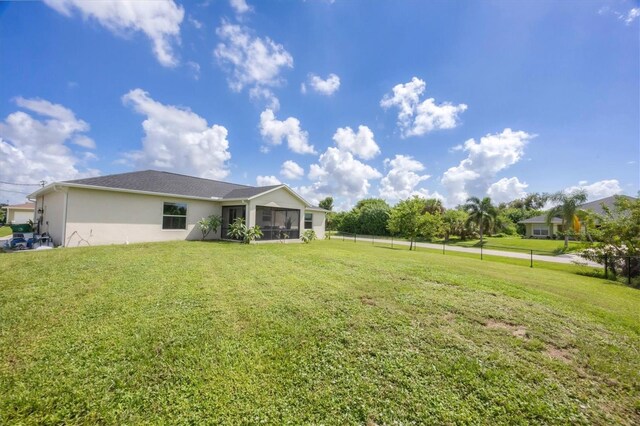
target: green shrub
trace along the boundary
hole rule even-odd
[[[309,230],[305,230],[301,237],[301,240],[305,243],[309,243],[313,240],[317,239],[317,237],[316,232],[311,229],[307,229]]]

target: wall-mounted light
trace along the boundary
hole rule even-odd
[[[38,215],[39,214],[43,214],[44,210],[41,208],[37,210]]]

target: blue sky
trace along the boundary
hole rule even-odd
[[[593,199],[617,193],[636,194],[640,188],[640,6],[637,1],[492,1],[474,2],[378,1],[250,1],[146,2],[47,0],[43,2],[0,2],[0,183],[0,201],[19,202],[33,187],[8,183],[30,184],[152,168],[247,184],[287,183],[312,202],[331,194],[340,208],[347,208],[360,198],[381,196],[392,203],[409,195],[436,196],[453,206],[471,195],[490,195],[495,201],[506,201],[530,192],[547,192],[584,187]]]

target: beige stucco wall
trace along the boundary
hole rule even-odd
[[[307,212],[313,214],[312,221],[312,228],[316,234],[318,239],[325,239],[325,230],[326,212],[313,211],[309,210]]]
[[[55,246],[63,245],[64,241],[64,216],[66,196],[66,188],[63,188],[58,191],[54,191],[37,197],[35,209],[36,213],[40,208],[43,210],[40,228],[40,233],[49,233]],[[40,215],[36,214],[36,222]]]
[[[552,237],[553,235],[558,233],[558,224],[539,224],[525,223],[525,233],[526,237],[543,238],[547,238],[547,236],[541,236],[533,235],[533,229],[548,229],[549,234],[548,237]]]
[[[17,209],[7,208],[7,223],[16,224],[22,224],[26,223],[30,220],[34,220],[34,211],[30,209]]]
[[[301,200],[293,195],[287,190],[287,189],[281,188],[257,197],[248,202],[248,225],[251,226],[255,225],[256,209],[257,206],[277,207],[301,210],[300,211],[300,219],[299,228],[302,232],[304,229],[304,210],[306,206]]]
[[[220,202],[187,199],[109,191],[69,188],[67,212],[66,239],[69,247],[88,244],[93,245],[120,244],[140,242],[153,242],[175,240],[199,240],[202,235],[196,224],[201,218],[214,214],[221,215]],[[162,230],[163,202],[187,203],[187,230]],[[220,228],[216,235],[210,234],[207,239],[220,238]]]

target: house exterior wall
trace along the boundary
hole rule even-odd
[[[535,238],[547,238],[547,237],[551,238],[553,235],[558,233],[558,224],[534,223],[525,223],[525,236]],[[548,230],[548,236],[544,236],[534,235],[534,229],[544,229]]]
[[[7,215],[6,222],[12,224],[22,224],[26,223],[30,220],[34,220],[34,211],[29,209],[17,209],[7,208]]]
[[[219,202],[119,192],[73,188],[69,188],[67,212],[66,235],[67,246],[119,244],[141,242],[153,242],[175,240],[197,240],[203,236],[196,223],[202,218],[214,214],[221,215],[221,207]],[[163,230],[162,226],[164,202],[187,203],[186,230]],[[216,234],[210,234],[207,239],[220,238],[220,228]]]
[[[35,211],[42,209],[43,211],[42,215],[36,213],[36,226],[39,226],[40,233],[47,233],[51,236],[53,244],[57,246],[64,244],[64,215],[67,195],[66,188],[62,188],[61,190],[48,193],[44,195],[38,196],[36,200]]]
[[[306,210],[307,213],[312,213],[312,228],[316,234],[318,239],[325,239],[325,229],[326,213],[324,212],[310,210]]]
[[[301,232],[304,230],[304,213],[306,205],[298,198],[294,196],[287,190],[283,188],[279,188],[266,194],[261,195],[249,201],[247,211],[247,224],[253,227],[256,223],[256,207],[259,206],[287,208],[300,210],[300,219],[299,228]]]

